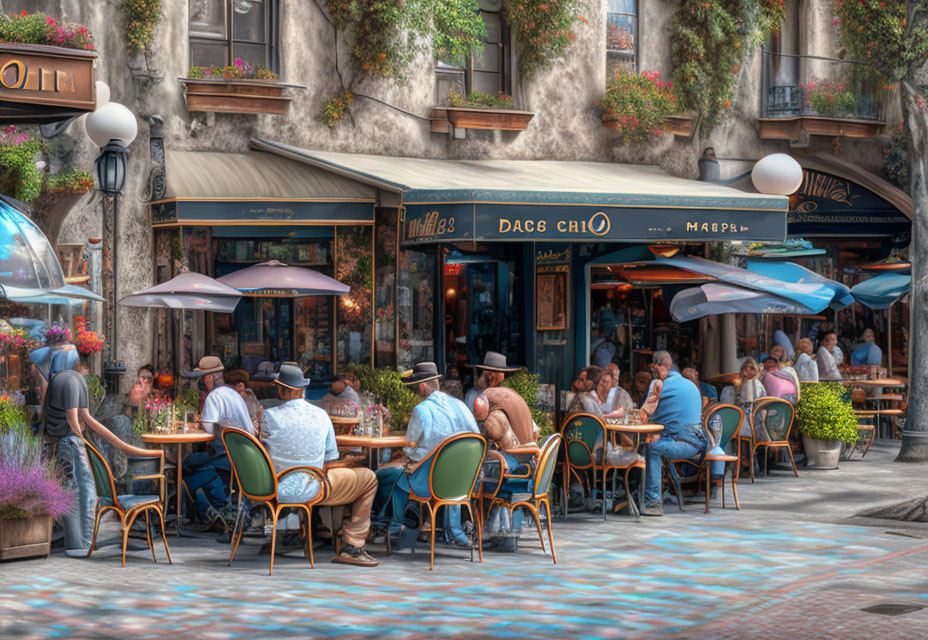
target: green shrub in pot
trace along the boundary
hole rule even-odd
[[[821,382],[817,383],[802,383],[801,394],[796,413],[796,426],[800,432],[812,439],[821,440],[837,440],[850,444],[855,443],[859,437],[857,429],[858,421],[850,402],[845,399],[846,389],[840,382]]]

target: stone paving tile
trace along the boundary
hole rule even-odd
[[[103,638],[191,637],[220,639],[281,637],[432,638],[438,636],[528,638],[640,638],[661,636],[683,638],[928,638],[928,609],[893,618],[860,612],[861,607],[880,602],[922,602],[928,605],[924,568],[928,555],[928,540],[888,534],[885,529],[835,523],[853,513],[856,505],[881,500],[895,491],[924,492],[921,467],[899,466],[895,475],[882,472],[892,456],[891,447],[847,471],[763,480],[741,489],[743,511],[716,509],[706,517],[698,504],[681,513],[668,505],[666,517],[636,522],[631,518],[578,515],[554,523],[559,565],[541,552],[534,532],[527,531],[520,554],[485,554],[485,563],[469,563],[466,551],[439,550],[435,572],[429,572],[427,551],[413,558],[389,556],[379,568],[369,570],[330,564],[331,551],[318,549],[314,570],[299,553],[277,558],[274,577],[267,576],[268,555],[258,555],[255,544],[241,548],[232,567],[227,567],[228,547],[209,540],[169,538],[176,564],[169,566],[158,544],[159,564],[153,564],[147,550],[130,553],[127,568],[121,568],[116,548],[106,548],[87,561],[56,554],[47,559],[0,564],[0,637]],[[844,504],[834,497],[847,494]]]

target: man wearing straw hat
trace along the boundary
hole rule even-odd
[[[364,548],[370,525],[371,509],[377,490],[377,478],[371,469],[348,467],[340,461],[332,422],[324,410],[311,404],[304,399],[305,389],[309,383],[296,363],[283,363],[274,379],[282,405],[267,410],[263,415],[261,438],[278,472],[292,466],[307,465],[324,470],[332,492],[320,506],[351,506],[350,520],[342,527],[341,544],[336,546],[338,552],[331,562],[368,567],[378,566],[379,561],[371,557]],[[309,502],[319,493],[319,483],[308,473],[296,471],[281,477],[278,487],[278,496],[281,502],[296,503]]]
[[[414,446],[403,448],[408,461],[414,463],[421,461],[448,437],[461,432],[479,433],[476,422],[464,403],[439,390],[440,375],[434,362],[423,362],[415,365],[414,369],[403,376],[403,383],[419,395],[422,400],[414,409],[408,424],[406,437]],[[388,502],[392,505],[392,521],[398,521],[402,516],[404,527],[401,531],[397,551],[401,553],[413,553],[420,526],[416,508],[404,512],[411,486],[419,496],[429,495],[429,464],[422,464],[415,472],[409,473],[398,467],[385,467],[378,472],[379,481],[383,487],[380,498],[382,512]],[[451,505],[445,508],[445,532],[449,542],[461,546],[469,546],[469,541],[461,526],[460,507]]]

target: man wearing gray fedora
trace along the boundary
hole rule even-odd
[[[370,525],[371,508],[377,489],[377,478],[371,469],[350,467],[340,461],[332,421],[323,409],[313,405],[304,399],[305,389],[309,383],[296,363],[283,363],[274,379],[282,405],[266,410],[263,415],[261,438],[277,471],[296,466],[305,465],[324,470],[331,490],[330,495],[319,505],[324,506],[337,506],[350,505],[350,520],[342,526],[340,542],[336,541],[337,552],[331,562],[368,567],[378,566],[379,561],[370,556],[364,548]],[[320,491],[319,483],[307,472],[295,471],[282,476],[278,484],[278,496],[281,502],[299,503],[311,501]]]

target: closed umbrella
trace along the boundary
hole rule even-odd
[[[236,271],[217,279],[222,283],[236,289],[246,296],[265,297],[281,297],[294,298],[319,295],[346,295],[351,290],[349,286],[321,273],[302,267],[288,265],[275,259]]]

